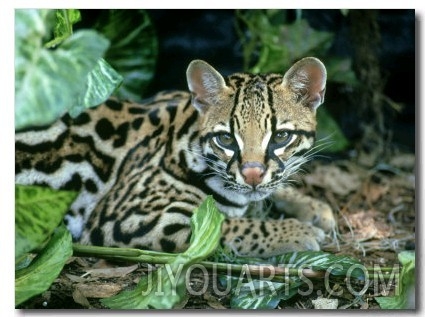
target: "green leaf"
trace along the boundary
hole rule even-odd
[[[43,39],[49,36],[50,31],[54,23],[54,15],[52,10],[37,10],[17,9],[15,12],[15,77],[16,75],[15,86],[20,85],[28,70],[28,68],[37,57],[33,52],[39,52],[42,48]],[[18,86],[15,91],[15,92],[19,90]]]
[[[22,269],[26,267],[31,264],[32,261],[35,256],[33,253],[26,253],[18,259],[15,259],[15,271],[18,270]]]
[[[353,86],[357,85],[358,81],[353,69],[352,68],[352,59],[348,58],[331,57],[324,60],[325,65],[326,63],[327,76],[332,82],[347,84]]]
[[[276,308],[280,301],[289,299],[298,293],[301,286],[305,285],[307,279],[298,275],[287,275],[285,283],[272,282],[267,280],[258,281],[249,276],[249,271],[243,271],[239,277],[225,276],[220,276],[220,280],[227,290],[226,283],[231,283],[231,307],[241,309],[272,309]],[[348,276],[350,278],[364,279],[364,275],[366,270],[362,264],[356,259],[346,256],[339,256],[323,252],[308,251],[302,252],[292,252],[268,259],[244,258],[233,258],[233,262],[241,263],[245,262],[256,263],[266,263],[274,265],[281,265],[293,269],[304,269],[309,268],[316,271],[327,271],[329,275],[340,276]],[[248,282],[242,282],[245,278]]]
[[[147,13],[145,10],[118,10],[107,10],[103,12],[97,24],[96,29],[106,36],[112,44],[106,53],[105,58],[111,65],[115,69],[124,77],[123,83],[115,94],[118,98],[140,101],[143,93],[154,76],[156,62],[158,51],[158,41],[153,26]]]
[[[318,31],[310,27],[306,20],[300,19],[291,24],[287,24],[267,27],[273,31],[270,34],[267,29],[261,30],[256,30],[260,35],[262,44],[260,54],[260,58],[257,64],[252,68],[252,72],[283,72],[289,68],[292,63],[306,56],[315,55],[321,55],[329,49],[333,39],[333,33],[322,31]]]
[[[194,213],[191,219],[192,233],[190,246],[186,251],[177,255],[175,259],[166,264],[147,276],[143,276],[135,290],[129,291],[125,291],[113,297],[104,299],[101,302],[112,309],[146,309],[150,308],[163,309],[170,309],[186,297],[186,276],[191,269],[191,265],[195,264],[207,257],[214,251],[219,242],[221,234],[221,224],[224,219],[224,215],[220,213],[216,207],[212,197],[208,197]]]
[[[313,29],[305,19],[298,18],[292,23],[286,23],[286,10],[249,10],[243,11],[237,10],[236,14],[239,21],[243,22],[247,29],[247,32],[237,29],[242,45],[244,60],[245,70],[256,73],[271,72],[278,72],[282,73],[291,67],[294,62],[306,56],[314,56],[322,58],[325,62],[328,80],[353,85],[357,84],[357,80],[354,72],[351,67],[351,59],[329,55],[328,51],[332,44],[334,37],[334,33]],[[257,60],[255,65],[251,67],[253,58]]]
[[[300,252],[293,252],[284,254],[276,259],[280,264],[289,265],[294,268],[310,268],[316,271],[328,271],[329,275],[340,276],[346,275],[348,271],[352,278],[364,279],[366,269],[360,261],[352,257],[341,255],[336,255],[320,251],[304,251]]]
[[[81,20],[81,15],[79,10],[73,9],[61,9],[56,11],[56,16],[57,20],[56,25],[54,30],[54,34],[55,38],[44,46],[48,48],[54,47],[58,45],[67,38],[72,35],[73,31],[73,25]]]
[[[93,70],[109,45],[109,41],[94,30],[84,30],[76,32],[53,51],[42,47],[43,39],[50,31],[49,26],[49,11],[20,9],[15,12],[15,126],[17,130],[28,127],[46,125],[51,123],[67,112],[75,102],[75,98],[86,89],[86,82],[88,74]]]
[[[382,309],[415,309],[415,253],[412,251],[404,251],[399,253],[398,258],[402,265],[402,269],[400,274],[399,279],[396,285],[395,292],[396,296],[384,297],[377,297],[375,298],[378,303]]]
[[[237,290],[238,294],[231,297],[230,306],[234,309],[272,309],[276,308],[280,301],[280,298],[274,292],[285,286],[281,283],[277,284],[279,283],[264,284],[263,281],[254,280],[248,283],[244,283],[243,287]],[[267,284],[267,287],[263,286]]]
[[[72,239],[68,230],[63,226],[57,229],[48,244],[43,250],[33,261],[29,266],[23,269],[16,271],[15,276],[15,304],[16,306],[22,303],[28,299],[47,290],[51,284],[58,276],[66,262],[72,254]]]
[[[81,15],[79,10],[73,9],[59,9],[61,10],[56,10],[57,24],[54,31],[55,37],[62,37],[67,36],[65,37],[72,35],[72,29],[73,25],[81,20]]]
[[[184,273],[181,271],[183,267],[175,264],[165,264],[165,266],[161,267],[157,270],[141,278],[135,290],[121,292],[121,293],[115,296],[101,300],[102,303],[108,307],[114,309],[150,309],[154,308],[161,309],[169,309],[182,300],[185,296],[184,280],[182,280]]]
[[[33,250],[48,239],[55,229],[61,222],[70,205],[77,195],[77,193],[64,191],[59,191],[47,188],[35,186],[31,186],[15,185],[15,260],[24,254]]]
[[[349,142],[336,122],[328,112],[325,107],[320,107],[317,111],[317,141],[323,141],[327,144],[324,150],[331,152],[336,152],[341,151],[347,148],[349,144]]]
[[[350,10],[351,9],[340,9],[340,11],[345,18],[348,14]]]
[[[194,212],[194,214],[191,219],[191,225],[192,233],[189,248],[181,255],[188,257],[193,262],[197,262],[209,256],[218,246],[221,235],[221,226],[222,222],[225,218],[223,214],[219,212],[212,197],[213,196],[208,196],[204,201]]]
[[[231,295],[230,304],[231,308],[240,309],[275,309],[281,300],[289,299],[297,293],[299,285],[303,284],[295,279],[291,279],[291,284],[285,283],[272,282],[267,280],[258,280],[251,277],[248,270],[241,271],[240,277],[228,276],[220,276],[220,280],[224,287],[231,290]],[[226,284],[231,283],[230,287]],[[246,278],[247,282],[243,282]]]
[[[232,295],[230,305],[234,309],[275,309],[282,300],[288,300],[297,294],[298,288],[302,283],[293,283],[290,287],[285,284],[272,282],[266,287],[259,287],[256,285],[260,285],[258,281],[253,281],[254,286],[247,286],[237,295]]]
[[[117,87],[122,83],[123,77],[119,74],[102,58],[98,62],[93,70],[87,75],[86,89],[80,93],[73,106],[69,110],[70,117],[75,117],[88,108],[102,103],[107,100]]]

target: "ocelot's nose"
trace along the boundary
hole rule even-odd
[[[252,186],[256,186],[259,185],[262,181],[265,174],[266,169],[264,165],[258,162],[247,162],[242,165],[241,169],[241,173],[244,179],[245,183],[246,183]]]

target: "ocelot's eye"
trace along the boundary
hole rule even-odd
[[[220,146],[224,148],[232,148],[236,145],[236,141],[232,134],[228,133],[220,133],[222,134],[218,134],[215,138],[216,143]]]
[[[280,146],[284,146],[285,145],[291,140],[292,136],[292,135],[290,132],[286,131],[278,131],[274,134],[273,138],[273,142],[278,145]]]

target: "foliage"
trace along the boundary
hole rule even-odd
[[[55,190],[34,186],[22,186],[16,185],[15,210],[15,279],[15,304],[18,305],[29,298],[46,290],[59,274],[65,263],[72,254],[72,241],[71,236],[67,229],[63,227],[57,228],[70,204],[76,198],[76,193]],[[36,258],[32,259],[28,252],[40,251]],[[47,245],[43,246],[47,240]]]
[[[358,260],[347,256],[339,256],[323,252],[309,251],[303,252],[292,252],[284,254],[280,256],[268,259],[242,258],[233,258],[232,262],[243,263],[270,263],[281,267],[290,268],[285,273],[283,281],[279,282],[269,280],[253,280],[248,270],[242,273],[239,277],[229,276],[221,276],[220,281],[227,287],[227,283],[231,283],[231,307],[239,309],[272,309],[276,308],[280,301],[287,300],[300,293],[301,287],[308,287],[311,292],[312,282],[304,275],[303,270],[308,268],[316,272],[325,272],[330,276],[346,276],[349,278],[364,279],[364,271],[358,268],[361,264]],[[243,277],[247,278],[247,282],[243,282]],[[305,293],[309,292],[304,290]]]
[[[52,189],[36,186],[31,186],[15,185],[15,259],[18,259],[26,253],[30,252],[39,246],[48,239],[55,229],[62,221],[63,217],[69,206],[76,197],[76,193],[65,191],[57,191]]]
[[[318,141],[322,141],[326,144],[329,144],[329,148],[327,145],[323,147],[324,150],[328,150],[332,152],[336,152],[341,151],[347,148],[350,142],[345,137],[339,126],[329,113],[325,107],[320,107],[316,113],[317,123],[317,132],[316,136]]]
[[[300,267],[309,268],[318,271],[329,271],[330,274],[336,276],[342,276],[350,272],[350,277],[360,279],[364,279],[364,272],[360,269],[351,271],[352,267],[357,267],[362,265],[358,259],[343,255],[335,255],[320,251],[304,251],[300,252],[286,253],[277,258],[279,264],[283,263],[291,265],[296,268]]]
[[[53,19],[55,11],[51,10],[39,10],[17,9],[15,15],[15,126],[17,130],[33,126],[47,125],[70,110],[75,116],[83,109],[95,104],[79,104],[83,101],[93,101],[85,96],[95,94],[90,76],[91,72],[101,63],[101,59],[110,43],[104,36],[93,30],[82,30],[78,32],[72,33],[72,25],[77,19],[60,19],[55,28]],[[97,68],[106,81],[100,81],[105,87],[101,90],[97,87],[96,92],[107,92],[103,95],[98,95],[95,101],[105,100],[120,82],[121,78],[110,66]],[[59,37],[46,43],[48,47],[42,45],[51,33],[53,28]],[[55,44],[55,48],[48,48]]]
[[[67,38],[72,35],[73,31],[73,25],[81,20],[81,15],[79,10],[71,9],[67,10],[62,8],[61,10],[56,10],[56,24],[54,28],[54,39],[47,43],[46,43],[45,47],[50,48],[54,48],[62,42]]]
[[[105,59],[123,76],[123,83],[115,93],[118,98],[136,101],[140,101],[146,88],[153,78],[156,64],[156,59],[158,52],[158,43],[156,35],[150,19],[145,10],[102,10],[101,15],[94,24],[94,28],[103,34],[110,40],[111,44],[105,55]]]
[[[329,56],[328,51],[332,44],[335,35],[331,32],[316,30],[309,25],[307,21],[299,16],[295,21],[291,23],[287,22],[285,10],[237,10],[237,18],[247,29],[245,33],[237,22],[236,27],[242,44],[245,70],[256,73],[263,72],[280,72],[289,68],[293,63],[302,58],[308,56],[315,56],[325,61],[327,68],[328,76],[328,80],[350,84],[356,84],[356,77],[351,67],[351,63],[350,59],[333,56]]]
[[[414,309],[415,295],[415,253],[412,251],[404,251],[399,253],[398,258],[402,265],[402,269],[399,278],[395,291],[396,296],[386,297],[377,297],[376,300],[382,309]]]
[[[157,52],[157,41],[151,24],[146,12],[133,10],[106,10],[107,17],[98,22],[97,29],[83,29],[73,32],[74,24],[83,18],[78,10],[40,10],[18,9],[15,14],[15,129],[18,130],[30,127],[48,125],[68,112],[75,117],[87,108],[95,106],[103,102],[121,85],[121,87],[116,93],[119,97],[140,99],[143,89],[153,76]],[[49,38],[53,32],[54,38]],[[115,68],[111,67],[110,62]]]
[[[171,308],[176,304],[183,300],[187,295],[186,290],[186,285],[187,273],[191,265],[199,262],[210,255],[215,249],[219,242],[221,231],[221,224],[224,218],[223,214],[220,213],[216,207],[212,197],[208,197],[195,211],[191,219],[192,234],[189,248],[184,252],[179,254],[173,259],[157,270],[147,276],[142,277],[136,289],[129,291],[125,291],[112,298],[103,299],[102,303],[113,309],[144,309],[151,308],[164,309]]]
[[[82,19],[80,10],[40,10],[18,9],[15,13],[15,130],[50,124],[68,111],[74,117],[87,108],[99,104],[108,98],[122,82],[122,77],[102,58],[105,56],[128,77],[124,82],[123,95],[129,95],[128,91],[136,91],[152,77],[156,55],[156,38],[149,20],[144,11],[123,10],[111,12],[107,25],[98,24],[98,28],[104,27],[106,36],[93,29],[73,31],[74,25]],[[16,185],[15,210],[15,300],[17,305],[47,289],[57,276],[72,253],[72,243],[70,233],[64,228],[58,227],[77,193],[58,191],[42,187]],[[137,19],[139,26],[130,30],[131,24]],[[139,66],[141,71],[130,72],[130,68]],[[31,252],[38,253],[34,260]],[[112,47],[107,37],[114,41]]]
[[[47,290],[57,277],[72,254],[72,239],[68,230],[63,226],[57,229],[49,242],[31,263],[29,266],[16,271],[15,276],[15,305],[18,305],[22,303],[26,300]]]

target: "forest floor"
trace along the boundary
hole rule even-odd
[[[328,202],[332,207],[338,220],[337,241],[324,246],[323,250],[329,253],[352,256],[368,267],[397,267],[398,263],[397,255],[401,250],[415,250],[415,156],[411,153],[402,153],[396,151],[386,158],[382,157],[379,164],[371,164],[371,158],[364,153],[348,158],[334,158],[326,160],[315,161],[309,164],[307,171],[302,177],[301,188],[305,193]],[[101,259],[72,257],[60,275],[46,292],[27,301],[19,308],[32,309],[44,308],[57,309],[104,308],[100,302],[101,298],[109,297],[123,290],[134,288],[142,275],[146,273],[148,265],[129,263],[112,263]],[[307,309],[314,308],[316,299],[338,299],[338,309],[379,309],[380,307],[374,298],[378,296],[386,296],[394,293],[394,285],[387,287],[370,287],[361,296],[355,296],[344,283],[331,285],[333,290],[342,289],[338,296],[329,293],[329,288],[315,281],[314,290],[310,295],[297,295],[286,301],[281,301],[276,308],[283,309]],[[205,279],[211,281],[216,276],[199,274],[191,276],[190,285],[195,292],[175,308],[208,309],[223,309],[230,308],[229,296],[216,294],[210,285],[202,292],[196,291],[203,288]]]

